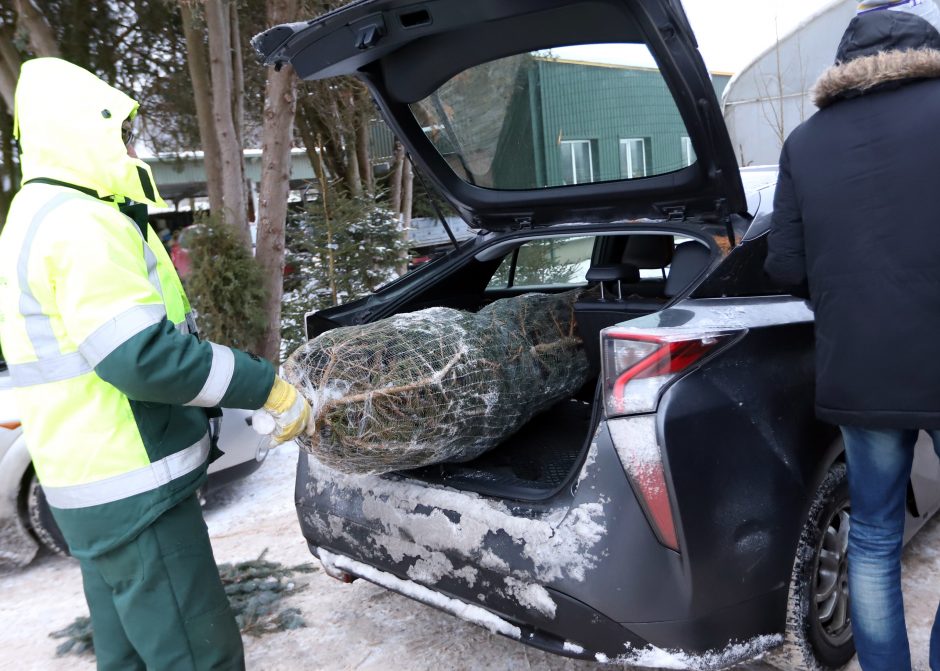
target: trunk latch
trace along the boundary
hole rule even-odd
[[[363,19],[352,25],[356,35],[355,47],[359,50],[364,50],[372,48],[387,34],[384,18],[380,14]]]
[[[664,213],[666,214],[669,221],[685,221],[686,217],[686,207],[682,205],[680,206],[667,206],[663,208]]]

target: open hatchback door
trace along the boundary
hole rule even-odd
[[[370,87],[390,126],[425,173],[472,226],[494,231],[568,223],[590,223],[653,219],[724,221],[730,214],[746,212],[745,193],[714,88],[679,0],[428,0],[360,0],[313,20],[274,27],[252,41],[264,63],[278,67],[289,63],[303,80],[354,74]]]

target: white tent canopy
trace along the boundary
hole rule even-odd
[[[858,5],[857,0],[835,0],[779,39],[730,81],[723,95],[724,116],[739,163],[743,166],[777,164],[784,139],[801,123],[817,111],[812,99],[812,87],[825,69],[833,64],[839,42]]]

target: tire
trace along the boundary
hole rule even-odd
[[[800,537],[792,570],[787,609],[786,630],[783,646],[766,659],[771,665],[786,671],[827,671],[842,667],[853,658],[855,649],[848,606],[847,548],[850,511],[846,464],[838,463],[832,466],[816,493]]]
[[[29,527],[43,547],[55,554],[61,556],[70,556],[67,544],[52,514],[41,486],[33,473],[29,480],[26,498],[26,505]]]

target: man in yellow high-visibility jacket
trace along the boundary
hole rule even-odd
[[[95,648],[100,669],[243,669],[241,639],[220,581],[195,491],[204,482],[211,449],[206,410],[221,406],[267,410],[277,425],[276,442],[288,441],[305,427],[309,407],[295,389],[277,377],[271,364],[252,355],[198,339],[185,292],[160,240],[147,224],[145,207],[128,207],[131,202],[164,206],[147,165],[127,150],[126,128],[137,113],[138,103],[85,70],[59,59],[41,58],[24,63],[16,91],[14,131],[20,142],[23,186],[14,199],[0,239],[0,334],[33,464],[55,518],[81,568],[94,631]]]

